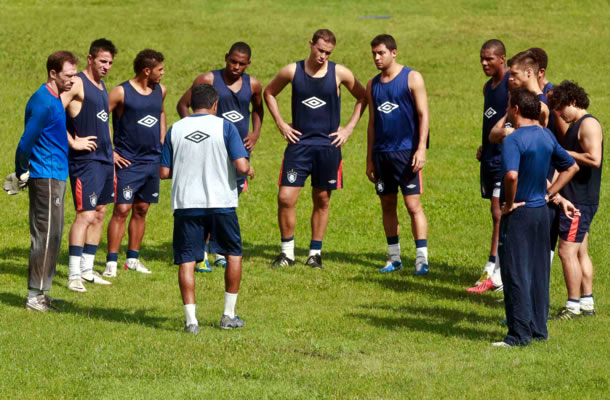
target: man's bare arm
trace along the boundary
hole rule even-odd
[[[252,129],[244,140],[244,144],[247,150],[252,151],[258,140],[259,139],[264,115],[264,111],[262,93],[262,85],[257,79],[251,76],[251,80],[250,82],[252,94],[251,100],[252,108],[251,118],[252,122]]]
[[[426,88],[422,75],[416,71],[412,71],[409,75],[409,87],[414,98],[417,114],[419,121],[419,140],[418,147],[413,156],[412,166],[415,173],[423,168],[426,160],[426,149],[429,130],[429,113]]]
[[[504,138],[513,132],[514,128],[510,127],[510,128],[505,127],[507,119],[507,113],[501,119],[497,121],[497,122],[491,130],[489,136],[488,135],[489,142],[495,144],[499,144],[503,142]]]
[[[113,114],[113,118],[119,118],[122,114],[123,110],[124,98],[124,88],[119,85],[111,90],[109,97],[109,111]],[[128,166],[132,163],[129,160],[123,157],[117,152],[113,150],[113,157],[115,166],[120,169]]]
[[[593,168],[600,168],[602,159],[602,128],[598,121],[592,118],[587,118],[582,122],[578,133],[580,145],[584,152],[580,153],[572,151],[567,151],[575,160],[578,165]]]
[[[180,99],[178,103],[176,109],[181,119],[189,115],[190,115],[191,97],[191,93],[192,87],[205,83],[209,84],[213,84],[213,72],[206,72],[208,73],[201,74],[195,79],[191,87],[189,87]]]
[[[371,93],[372,79],[367,82],[366,93],[369,109],[369,119],[367,129],[367,147],[366,174],[368,178],[371,182],[375,183],[374,169],[373,154],[373,149],[375,136],[374,125],[374,106]]]
[[[329,136],[335,138],[330,144],[340,147],[348,140],[365,110],[367,104],[366,91],[362,84],[358,81],[350,70],[342,65],[337,64],[335,68],[338,82],[344,85],[356,100],[353,112],[345,126],[339,128],[337,132],[333,132]]]
[[[291,82],[294,77],[296,69],[296,64],[294,63],[286,66],[280,70],[280,71],[264,89],[264,98],[268,108],[280,132],[288,143],[295,143],[300,140],[298,138],[301,134],[298,130],[293,129],[291,125],[285,122],[281,115],[276,97],[278,96],[287,84]]]
[[[161,144],[163,144],[165,139],[167,129],[166,120],[166,113],[164,107],[164,102],[167,92],[166,88],[164,85],[160,84],[162,92],[162,107],[160,117],[160,140]]]

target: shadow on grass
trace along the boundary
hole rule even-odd
[[[62,313],[71,313],[79,316],[114,322],[129,323],[143,325],[158,329],[169,330],[173,330],[162,326],[169,318],[154,316],[149,314],[155,310],[152,308],[135,308],[132,312],[117,308],[84,307],[72,302],[64,301],[60,308]],[[0,292],[0,302],[23,310],[24,306],[25,298],[11,293]]]
[[[472,341],[491,340],[499,337],[507,330],[498,319],[479,315],[478,313],[431,306],[412,306],[408,305],[397,307],[385,305],[372,305],[368,304],[360,307],[368,311],[348,314],[348,317],[360,319],[365,322],[374,326],[392,330],[401,329],[406,329],[441,335],[448,337],[461,337]],[[459,326],[463,323],[472,324],[484,324],[479,327]],[[390,316],[378,316],[379,309],[392,315]]]

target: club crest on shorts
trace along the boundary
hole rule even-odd
[[[289,183],[293,183],[296,181],[298,174],[297,172],[291,169],[287,174],[287,179]]]
[[[59,197],[55,197],[54,200],[54,205],[56,206],[60,206],[61,202]]]
[[[382,193],[384,190],[384,182],[382,181],[377,181],[376,184],[376,188],[377,192],[378,192]]]
[[[123,198],[126,200],[131,200],[133,195],[133,191],[131,187],[130,189],[130,186],[126,186],[128,187],[123,188]]]
[[[94,193],[89,196],[89,200],[92,207],[95,207],[97,204],[98,196]]]

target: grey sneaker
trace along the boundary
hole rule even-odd
[[[194,334],[198,334],[199,328],[200,327],[196,324],[185,325],[187,324],[185,323],[184,333]]]
[[[49,304],[44,294],[40,294],[36,296],[26,298],[25,309],[29,310],[41,312],[56,311],[57,309],[53,306],[52,308]]]
[[[582,309],[581,307],[581,315],[584,316],[588,317],[592,317],[596,315],[594,309]]]
[[[225,329],[231,329],[240,328],[244,327],[245,323],[244,321],[240,319],[236,314],[233,319],[232,317],[231,319],[228,315],[224,315],[221,317],[220,324],[220,328]]]
[[[313,268],[316,268],[323,269],[322,262],[321,254],[314,254],[316,255],[309,256],[305,264]]]
[[[295,261],[287,257],[285,253],[281,252],[270,265],[271,268],[285,267],[289,266],[293,266],[295,263]]]

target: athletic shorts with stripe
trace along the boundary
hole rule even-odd
[[[88,160],[84,162],[70,163],[69,167],[70,171],[70,180],[74,204],[76,211],[88,211],[95,210],[96,206],[108,204],[114,202],[115,177],[113,164],[105,163],[95,160]]]
[[[335,146],[317,145],[308,145],[292,144],[287,146],[285,151],[280,175],[278,184],[282,186],[303,187],[308,176],[311,175],[311,186],[318,189],[327,190],[334,190],[343,188],[342,165],[342,160],[341,149]]]
[[[398,187],[400,187],[403,195],[417,195],[423,193],[423,186],[421,170],[417,172],[413,172],[412,159],[412,150],[403,150],[405,151],[385,152],[381,152],[373,153],[374,173],[376,181],[375,186],[377,195],[394,194],[398,192]]]
[[[158,203],[159,199],[159,187],[160,183],[159,172],[159,163],[143,163],[133,162],[128,166],[116,169],[116,183],[115,202],[118,204],[132,204],[136,198],[147,203]]]
[[[589,205],[573,204],[580,211],[580,215],[575,215],[571,220],[562,212],[560,213],[559,220],[559,237],[563,240],[569,242],[581,243],[584,239],[585,235],[589,232],[590,226],[598,208],[598,205]]]
[[[490,199],[493,197],[497,198],[501,197],[502,183],[503,178],[502,174],[501,167],[493,168],[481,161],[480,168],[480,189],[482,198],[486,199]]]

